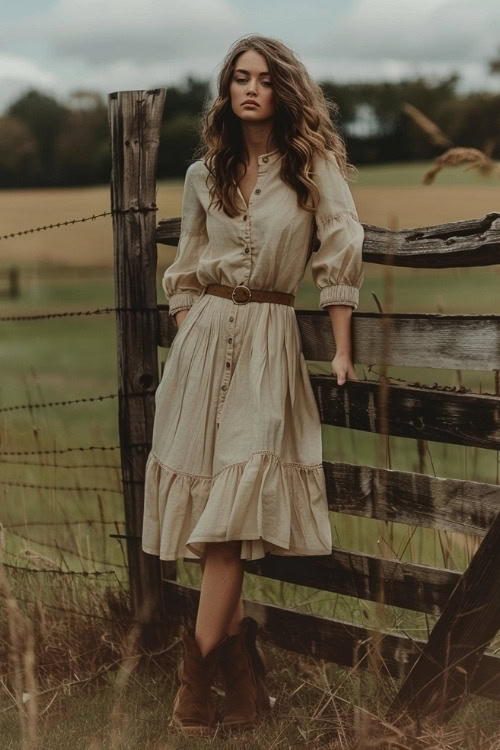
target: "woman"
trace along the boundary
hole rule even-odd
[[[292,51],[278,40],[253,34],[232,44],[218,78],[218,96],[203,116],[202,157],[186,171],[180,238],[175,259],[165,273],[162,284],[178,328],[157,391],[152,450],[147,461],[142,549],[163,559],[200,558],[203,574],[196,626],[183,634],[184,655],[177,672],[181,682],[175,701],[172,722],[186,732],[207,732],[218,718],[224,725],[251,725],[269,706],[264,667],[255,644],[256,621],[244,615],[241,593],[244,560],[274,555],[330,555],[332,543],[322,459],[321,425],[304,358],[293,303],[309,257],[315,223],[320,246],[311,261],[312,278],[320,291],[319,306],[328,310],[337,349],[331,368],[339,383],[356,378],[351,359],[350,321],[362,281],[362,247],[364,234],[346,181],[347,165],[344,143],[331,123],[326,99]],[[220,665],[226,694],[221,715],[216,714],[209,688]]]

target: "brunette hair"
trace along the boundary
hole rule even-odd
[[[299,206],[312,213],[315,208],[306,205],[311,194],[314,200],[319,200],[319,192],[309,173],[312,169],[314,151],[327,158],[327,151],[333,152],[338,168],[346,179],[349,167],[344,140],[332,122],[338,114],[338,105],[326,97],[321,87],[313,81],[305,67],[292,50],[279,40],[259,35],[249,35],[235,41],[227,53],[217,80],[217,94],[214,101],[205,103],[201,117],[201,140],[194,157],[202,158],[208,171],[207,182],[211,179],[210,192],[210,207],[214,201],[217,209],[222,208],[227,215],[234,217],[240,213],[237,207],[237,164],[242,161],[242,137],[240,120],[234,113],[231,106],[230,86],[237,57],[248,50],[253,50],[263,55],[267,62],[274,94],[275,110],[273,121],[273,136],[281,155],[281,178],[296,192]]]

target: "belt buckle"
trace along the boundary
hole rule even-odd
[[[251,290],[245,285],[240,284],[234,287],[232,291],[231,297],[234,304],[245,304],[249,302],[251,298]],[[245,290],[248,294],[247,298],[242,300],[242,299],[239,300],[235,299],[235,292],[240,289]]]

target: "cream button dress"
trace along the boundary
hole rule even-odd
[[[277,150],[258,157],[258,178],[247,206],[238,188],[241,214],[233,218],[209,206],[207,170],[201,159],[186,169],[180,238],[174,262],[166,270],[162,282],[171,315],[184,308],[189,310],[173,340],[155,396],[156,407],[152,443],[146,466],[142,549],[165,560],[203,557],[206,543],[241,539],[241,559],[258,559],[269,553],[277,555],[325,555],[331,552],[332,540],[322,460],[321,424],[304,357],[294,307],[276,303],[250,302],[243,304],[205,293],[205,286],[215,283],[296,294],[307,264],[314,215],[298,207],[296,194],[280,177],[281,154]],[[356,308],[363,276],[362,249],[364,235],[348,185],[338,169],[333,153],[326,158],[315,155],[312,176],[322,196],[315,212],[320,249],[311,256],[311,272],[319,293],[319,307],[344,303]]]

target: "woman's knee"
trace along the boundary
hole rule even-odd
[[[240,558],[241,552],[241,541],[237,540],[232,540],[225,542],[206,542],[206,553],[203,559],[203,568],[208,556],[227,561],[233,561]]]

